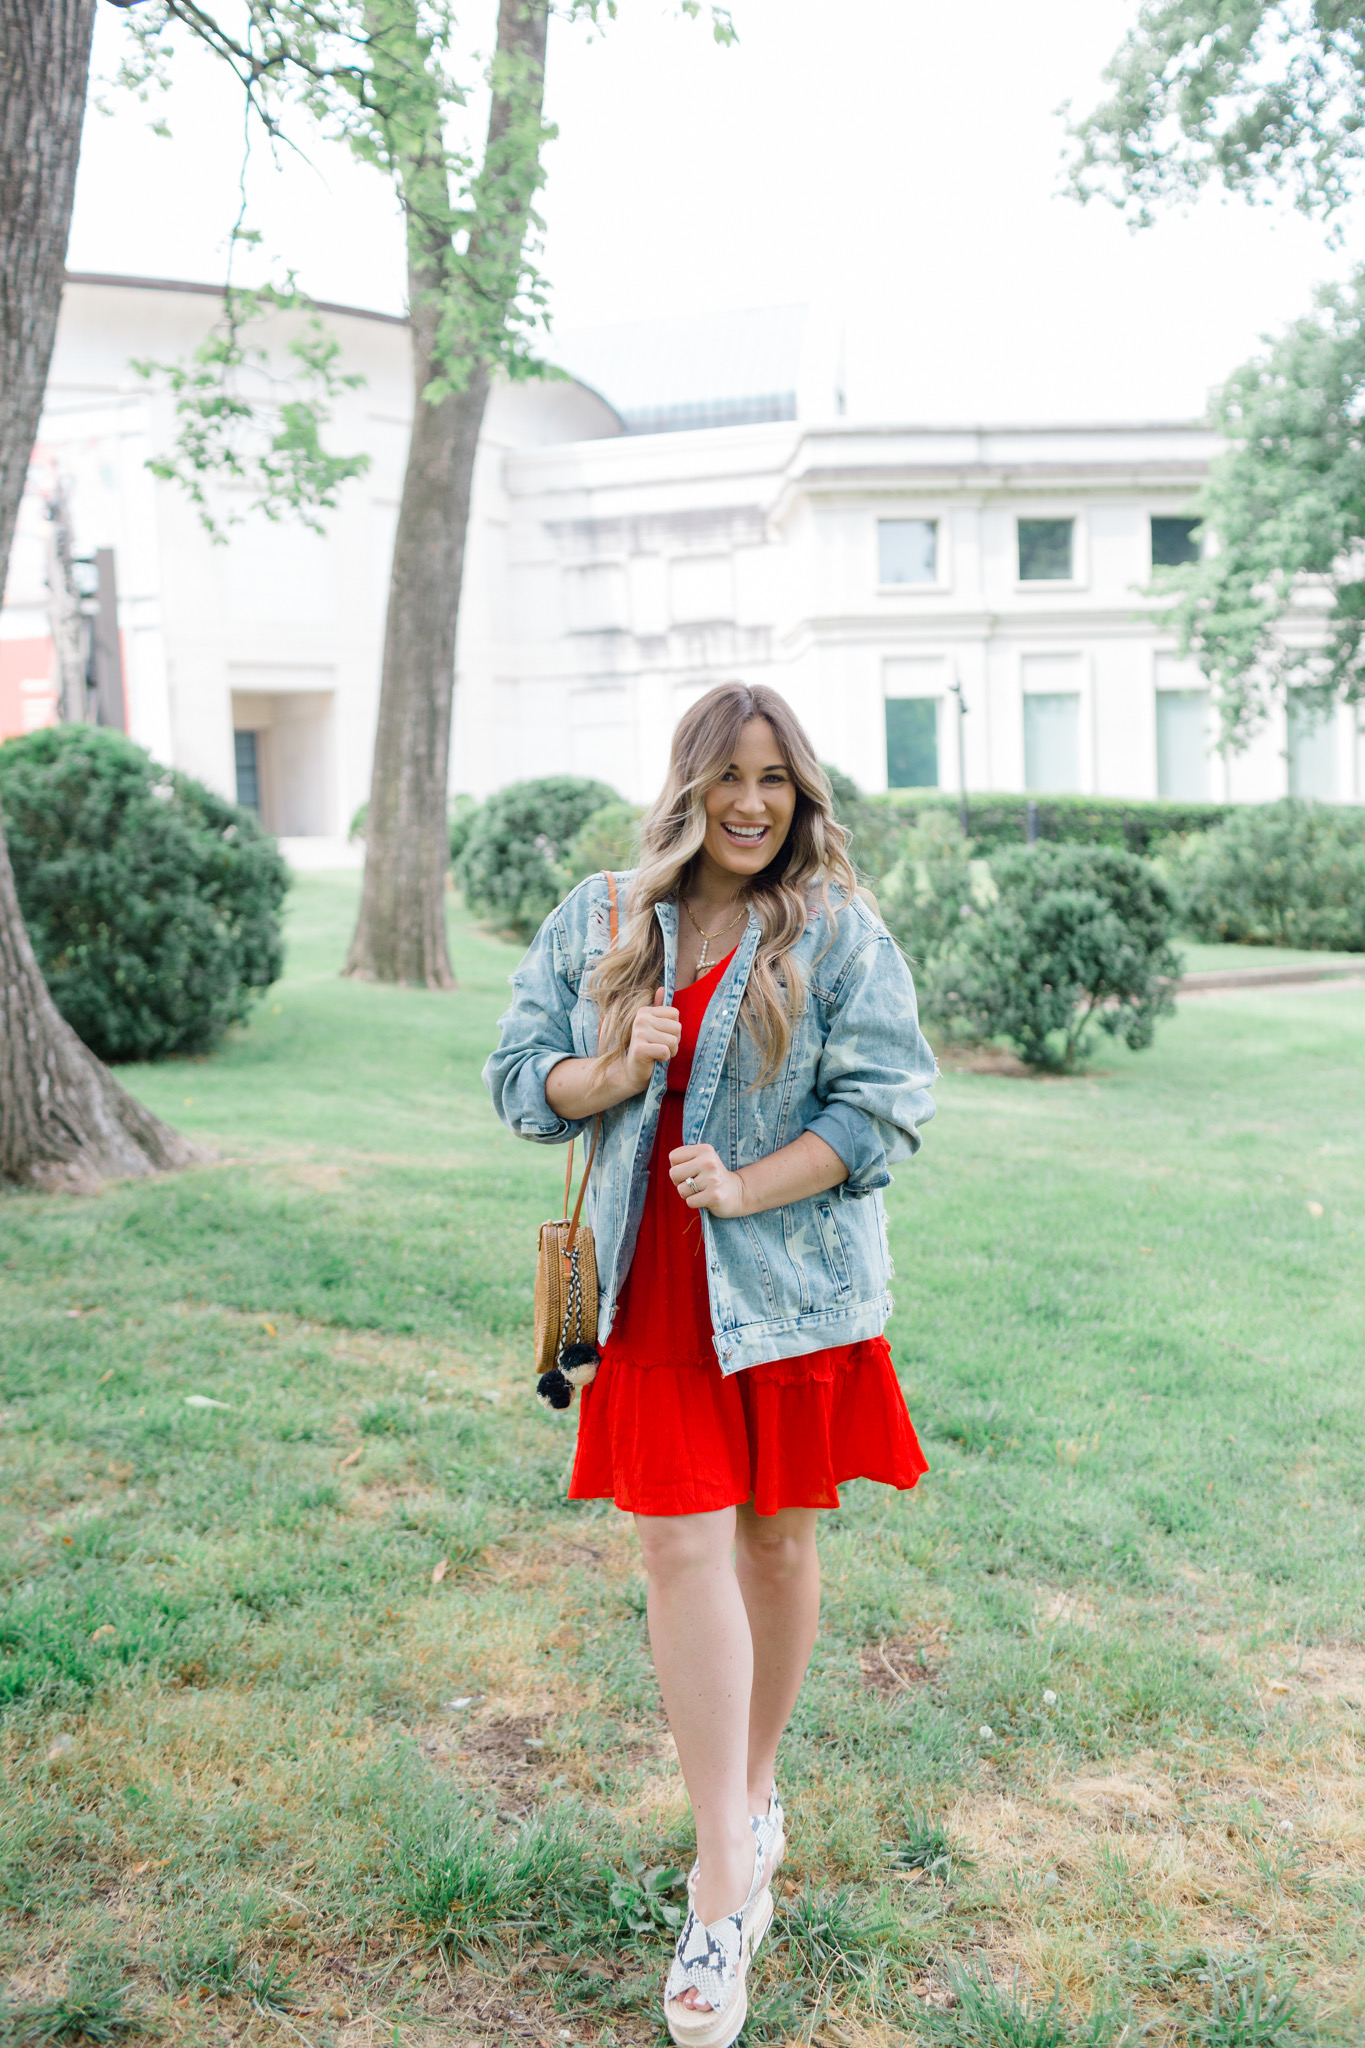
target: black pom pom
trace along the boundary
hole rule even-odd
[[[590,1384],[595,1377],[599,1356],[597,1346],[591,1343],[579,1343],[564,1346],[559,1355],[558,1368],[570,1386],[579,1387]]]
[[[538,1397],[550,1408],[560,1410],[568,1408],[572,1402],[573,1388],[557,1367],[542,1375],[537,1386]]]

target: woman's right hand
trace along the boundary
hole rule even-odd
[[[652,1004],[638,1009],[633,1020],[629,1043],[621,1059],[621,1070],[631,1095],[642,1093],[648,1086],[657,1063],[670,1061],[678,1052],[681,1035],[681,1017],[676,1007],[665,1004],[665,991],[660,987],[655,993]]]

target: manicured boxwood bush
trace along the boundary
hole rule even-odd
[[[592,873],[608,869],[619,871],[635,867],[639,858],[639,825],[645,813],[643,807],[615,800],[590,815],[571,840],[558,866],[560,880],[565,893]]]
[[[509,785],[489,798],[476,814],[454,870],[470,909],[489,922],[527,942],[565,893],[558,866],[575,835],[594,813],[619,800],[615,791],[601,782],[567,776],[551,776]]]
[[[58,1008],[89,1048],[109,1063],[208,1051],[279,975],[282,967],[281,909],[289,874],[274,842],[252,815],[185,775],[166,768],[121,734],[79,724],[43,730],[0,745],[0,806],[20,902],[35,951]]]
[[[1168,858],[1187,930],[1209,941],[1365,952],[1365,808],[1325,805],[1287,798],[1279,803],[1237,809],[1214,831],[1191,840]]]
[[[1006,1039],[1029,1064],[1069,1072],[1086,1056],[1096,1026],[1136,1051],[1150,1045],[1156,1019],[1173,1008],[1170,984],[1179,974],[1179,958],[1171,944],[1175,906],[1170,888],[1151,863],[1111,847],[1037,844],[1000,854],[990,865],[996,900],[962,920],[957,935],[930,957],[920,986],[926,1014],[975,1039]]]

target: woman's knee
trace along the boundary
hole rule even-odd
[[[814,1511],[790,1510],[770,1516],[760,1516],[750,1513],[740,1517],[736,1541],[743,1566],[752,1575],[777,1580],[800,1576],[812,1568],[816,1555],[816,1525]]]
[[[650,1579],[657,1583],[728,1564],[734,1540],[734,1511],[722,1511],[712,1514],[672,1517],[636,1516],[643,1563]]]

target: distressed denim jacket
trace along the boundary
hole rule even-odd
[[[705,1013],[684,1102],[683,1143],[709,1143],[732,1170],[758,1160],[811,1130],[833,1147],[848,1168],[848,1179],[830,1191],[740,1219],[701,1215],[716,1354],[723,1373],[878,1336],[890,1312],[890,1258],[881,1189],[890,1182],[889,1163],[912,1156],[931,1115],[935,1061],[919,1029],[913,978],[888,932],[861,900],[832,894],[834,915],[814,901],[805,935],[793,950],[807,989],[805,1009],[780,1072],[760,1085],[758,1047],[736,1019],[761,934],[753,912]],[[609,944],[608,886],[600,873],[581,884],[547,919],[512,978],[513,998],[483,1077],[500,1118],[515,1134],[540,1143],[568,1142],[585,1124],[561,1118],[546,1102],[546,1078],[560,1059],[597,1053],[598,1009],[587,992],[593,969]],[[588,1198],[599,1278],[599,1343],[607,1340],[630,1265],[644,1205],[651,1155],[666,1078],[660,1063],[644,1092],[605,1112]],[[664,988],[671,1003],[676,985],[678,916],[676,902],[657,906],[665,947]],[[631,875],[617,876],[624,916]]]

